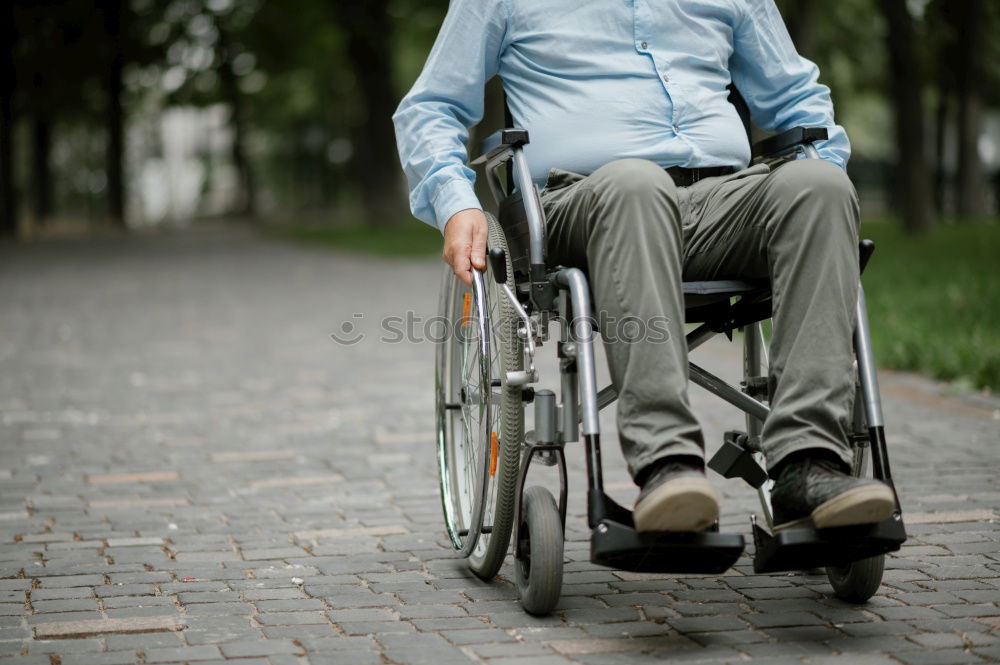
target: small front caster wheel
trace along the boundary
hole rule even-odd
[[[847,602],[858,604],[863,604],[876,594],[881,584],[885,565],[885,554],[850,563],[843,567],[830,567],[826,569],[827,575],[837,597]]]
[[[535,615],[545,615],[551,612],[558,602],[562,587],[564,536],[559,510],[552,494],[543,487],[534,486],[527,489],[522,496],[522,521],[519,527],[515,567],[517,584],[523,608],[529,613]]]

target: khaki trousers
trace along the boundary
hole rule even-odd
[[[651,161],[621,158],[585,176],[553,168],[541,197],[547,220],[548,263],[582,268],[588,273],[613,381],[619,394],[617,421],[622,449],[633,477],[648,464],[670,455],[704,455],[704,438],[689,403],[682,281],[769,277],[774,295],[769,377],[772,390],[771,412],[763,427],[762,444],[769,470],[792,452],[809,448],[829,449],[848,462],[849,423],[854,392],[852,339],[858,284],[858,198],[850,181],[841,168],[821,160],[795,160],[773,170],[760,164],[731,175],[703,179],[690,187],[677,187],[668,173]]]

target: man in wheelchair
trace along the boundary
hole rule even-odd
[[[513,119],[532,134],[525,151],[532,181],[540,187],[549,263],[585,269],[602,322],[666,320],[669,340],[605,341],[611,376],[619,396],[618,427],[623,452],[640,492],[633,512],[636,531],[699,531],[718,520],[720,495],[705,477],[703,434],[689,404],[683,281],[734,279],[770,281],[773,303],[773,332],[768,380],[772,407],[759,438],[771,480],[774,531],[802,525],[823,528],[881,522],[895,510],[894,492],[885,482],[851,476],[849,438],[854,385],[852,340],[858,295],[858,198],[844,170],[851,149],[843,128],[835,124],[829,89],[817,82],[817,66],[797,54],[772,0],[453,0],[424,70],[394,115],[401,160],[409,182],[413,214],[444,232],[444,259],[465,283],[486,266],[487,221],[473,190],[474,172],[466,166],[468,130],[482,118],[484,83],[500,75]],[[744,125],[728,94],[730,83],[739,90],[756,125],[774,133],[800,126],[825,127],[827,138],[813,143],[820,159],[790,159],[775,167],[761,162],[747,168],[751,154]]]

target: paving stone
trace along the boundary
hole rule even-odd
[[[385,657],[391,662],[403,665],[467,665],[476,661],[455,647],[439,647],[427,649],[418,648],[412,649],[387,649],[384,653]]]
[[[266,656],[284,654],[302,655],[302,647],[289,640],[272,639],[253,642],[247,642],[228,644],[224,644],[220,648],[226,658],[242,658],[258,656]]]
[[[208,616],[231,615],[249,615],[253,613],[253,609],[250,605],[240,602],[220,602],[216,603],[196,603],[185,606],[185,613],[189,616],[194,616],[201,615]]]
[[[479,644],[483,643],[515,641],[515,637],[501,630],[495,629],[480,629],[470,630],[465,630],[442,631],[441,635],[450,642],[457,645]]]
[[[278,600],[285,599],[306,598],[302,590],[297,588],[254,589],[246,589],[243,593],[243,597],[247,600]]]
[[[161,617],[108,619],[75,621],[62,621],[38,624],[34,626],[34,634],[37,639],[45,639],[79,637],[109,633],[125,633],[181,630],[182,626],[177,617]]]
[[[182,635],[187,633],[187,631],[171,632],[120,634],[107,635],[104,639],[108,650],[114,651],[127,650],[145,650],[160,648],[179,648],[184,644]]]
[[[215,659],[221,659],[221,652],[217,646],[198,646],[196,647],[158,648],[144,650],[144,662],[149,664],[160,663],[178,662],[182,661],[187,662],[209,661]]]
[[[90,598],[77,598],[75,599],[47,600],[32,600],[32,607],[36,613],[62,612],[80,610],[95,610],[99,609],[96,599]]]
[[[106,540],[109,547],[130,547],[153,546],[159,546],[163,544],[163,539],[156,537],[135,537],[131,538],[110,538]]]
[[[468,645],[465,649],[481,658],[490,660],[501,657],[519,657],[519,658],[549,655],[554,653],[549,646],[535,643],[516,643],[504,642],[502,643],[491,643],[479,645]]]
[[[932,651],[926,650],[899,653],[894,656],[908,665],[964,665],[983,661],[980,657],[963,649],[944,649]]]
[[[466,612],[463,608],[450,605],[404,605],[400,604],[394,608],[401,618],[407,619],[449,617],[466,616]]]
[[[261,624],[267,626],[272,625],[276,626],[285,625],[322,624],[329,623],[329,621],[323,614],[310,612],[276,612],[272,613],[260,613],[256,615],[256,620]]]
[[[60,665],[131,665],[140,662],[137,654],[133,651],[115,651],[113,652],[74,654],[67,654],[64,656],[60,656]]]
[[[180,477],[179,473],[175,471],[151,471],[149,472],[142,472],[122,474],[105,474],[91,475],[87,477],[88,484],[95,485],[124,484],[131,483],[148,483],[178,481]]]
[[[176,597],[182,604],[215,603],[240,600],[239,594],[231,591],[218,590],[214,591],[178,593]]]
[[[268,638],[284,638],[299,639],[310,637],[334,637],[342,634],[331,624],[297,624],[299,625],[275,626],[267,626],[262,629],[264,636]]]
[[[680,635],[664,635],[653,637],[626,638],[582,639],[556,640],[551,642],[547,645],[561,654],[577,658],[587,654],[614,653],[621,653],[634,654],[638,652],[646,653],[658,650],[667,650],[675,651],[698,648],[697,644]]]
[[[53,576],[44,576],[41,571],[31,571],[36,573],[39,583],[43,589],[48,589],[66,587],[79,587],[101,585],[105,584],[105,580],[103,575],[75,575]]]
[[[557,655],[548,655],[544,656],[510,657],[496,658],[489,661],[491,665],[566,665],[572,661]]]
[[[746,624],[736,617],[732,616],[712,616],[708,617],[693,617],[669,619],[668,622],[670,626],[682,633],[690,633],[716,631],[724,631],[739,630],[747,628]]]
[[[343,665],[346,663],[353,665],[384,665],[385,661],[381,653],[374,651],[345,651],[334,654],[330,653],[316,653],[310,654],[309,659],[310,665]]]
[[[294,452],[286,450],[275,450],[271,451],[256,451],[236,452],[214,453],[210,455],[212,462],[222,462],[271,461],[287,459],[294,457]]]
[[[337,626],[347,635],[384,635],[394,633],[410,633],[415,631],[414,625],[409,622],[394,620],[384,621],[337,622]]]
[[[415,619],[411,621],[412,625],[419,631],[433,631],[455,629],[476,629],[484,627],[484,623],[481,619],[469,617],[457,617],[455,618],[445,618]]]
[[[308,653],[320,653],[333,651],[338,652],[343,652],[362,651],[370,649],[377,649],[378,645],[371,636],[361,636],[351,637],[343,636],[345,637],[327,638],[307,638],[299,640]]]

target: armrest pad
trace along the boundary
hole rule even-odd
[[[479,148],[479,154],[469,163],[474,164],[481,164],[490,160],[505,150],[509,150],[530,143],[527,130],[515,128],[506,128],[495,132],[480,143]]]
[[[821,140],[826,140],[829,134],[826,127],[795,127],[761,141],[753,145],[752,154],[753,158],[781,154],[801,144],[806,144]]]

